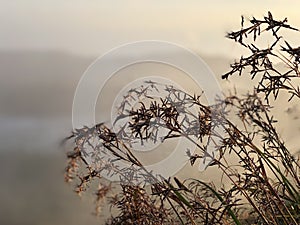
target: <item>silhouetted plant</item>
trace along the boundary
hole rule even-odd
[[[298,29],[294,28],[287,24],[287,18],[281,21],[274,20],[270,11],[268,14],[263,20],[258,20],[253,17],[250,21],[251,25],[247,27],[244,27],[244,17],[242,17],[241,30],[227,33],[227,37],[236,41],[249,50],[250,55],[246,57],[242,56],[239,61],[231,64],[231,71],[230,71],[222,76],[223,79],[227,79],[231,75],[235,73],[242,74],[246,68],[250,68],[250,72],[249,75],[253,78],[259,74],[261,77],[257,87],[257,92],[264,92],[266,98],[267,100],[271,92],[276,99],[280,90],[285,90],[289,92],[291,96],[289,100],[290,100],[295,96],[300,97],[300,91],[299,86],[293,85],[293,79],[298,79],[300,75],[298,69],[300,54],[300,47],[293,48],[283,36],[280,36],[279,32],[284,29],[295,31],[299,31]],[[261,48],[255,45],[256,41],[264,32],[272,33],[271,34],[274,40],[271,46],[263,47]],[[273,63],[273,59],[277,59],[281,62],[286,65],[286,71],[283,72],[278,68],[278,64]],[[253,41],[248,44],[245,42],[249,40],[249,35],[253,35]]]
[[[96,191],[97,209],[104,198],[109,200],[108,204],[118,210],[107,220],[107,224],[268,224],[300,224],[300,199],[299,156],[291,154],[274,126],[277,121],[270,112],[271,106],[269,100],[271,92],[276,99],[280,90],[285,90],[300,101],[299,88],[296,84],[299,74],[298,67],[300,50],[291,46],[279,33],[283,29],[299,31],[287,24],[287,19],[280,21],[275,20],[270,12],[262,20],[250,19],[250,27],[244,27],[244,18],[242,17],[242,30],[228,33],[228,38],[235,40],[251,52],[251,56],[243,57],[231,65],[231,71],[221,77],[226,78],[236,73],[252,75],[250,77],[260,76],[260,80],[256,89],[245,96],[240,96],[236,93],[217,99],[214,105],[205,105],[200,95],[192,95],[173,86],[147,81],[142,86],[129,91],[118,108],[118,116],[114,122],[114,126],[125,120],[117,130],[113,130],[103,123],[75,130],[69,138],[75,141],[75,148],[67,153],[68,161],[65,177],[67,181],[77,180],[75,191],[79,193],[86,191],[95,179],[101,183]],[[132,147],[135,142],[162,142],[179,137],[188,140],[197,147],[196,152],[192,154],[188,149],[184,149],[192,167],[201,159],[206,158],[211,160],[210,167],[215,167],[229,180],[228,184],[217,187],[213,184],[196,179],[188,178],[181,182],[177,177],[169,178],[156,175],[146,169],[132,151]],[[116,195],[109,195],[113,187],[101,177],[103,173],[120,176],[119,191]],[[269,32],[275,40],[270,47],[262,49],[254,45],[263,32]],[[162,88],[169,94],[158,100],[153,99],[151,92]],[[287,66],[287,72],[280,72],[272,58],[277,58]],[[239,165],[232,165],[226,159],[233,155],[238,158]],[[137,107],[130,104],[130,99],[144,99]],[[118,165],[118,161],[128,162],[128,167],[122,169]],[[214,151],[208,151],[209,143],[214,143]],[[248,44],[249,35],[253,35],[252,43]],[[164,130],[166,135],[161,135],[160,130]],[[250,67],[250,73],[244,70]],[[285,43],[280,47],[280,42]],[[92,160],[87,162],[87,157]]]

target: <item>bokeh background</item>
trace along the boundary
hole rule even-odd
[[[178,44],[194,51],[208,64],[218,78],[222,88],[227,89],[235,79],[228,81],[219,80],[220,76],[229,69],[229,63],[243,53],[240,47],[225,38],[226,32],[240,27],[240,16],[244,15],[246,19],[253,16],[260,17],[272,11],[274,17],[282,19],[288,17],[290,24],[300,28],[299,6],[300,2],[290,0],[286,1],[280,0],[253,1],[215,0],[208,1],[196,0],[181,1],[177,0],[154,1],[122,0],[109,1],[93,0],[42,0],[0,0],[0,170],[0,224],[13,225],[21,224],[26,225],[99,224],[103,223],[103,217],[96,217],[92,215],[94,208],[93,201],[90,197],[78,198],[71,187],[64,183],[63,173],[65,160],[64,151],[59,145],[62,139],[72,131],[72,103],[77,84],[84,72],[95,59],[111,49],[129,42],[145,40],[162,40]],[[283,105],[276,113],[282,120],[285,126],[280,130],[281,134],[288,142],[293,151],[298,151],[298,140],[300,121],[298,117],[300,107],[291,102],[290,106]],[[300,35],[287,34],[291,44],[300,45]],[[251,88],[249,84],[237,79],[238,87],[245,90]],[[204,178],[212,178],[204,173],[199,174]]]

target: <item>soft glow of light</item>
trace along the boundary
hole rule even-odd
[[[1,31],[0,44],[0,49],[56,49],[74,52],[78,54],[97,55],[107,51],[116,46],[129,42],[147,39],[155,39],[173,42],[203,53],[213,55],[231,55],[236,51],[231,42],[224,38],[226,31],[239,28],[240,17],[242,13],[247,19],[253,16],[260,17],[271,10],[276,18],[288,17],[291,24],[300,28],[300,19],[298,10],[300,5],[299,1],[268,0],[263,2],[258,0],[251,1],[217,0],[208,1],[194,0],[185,1],[173,0],[159,1],[155,0],[140,1],[136,0],[128,1],[98,1],[92,0],[88,1],[80,0],[75,1],[47,0],[42,1],[32,0],[25,1],[19,0],[14,1],[2,0],[0,11],[0,27]],[[295,34],[290,39],[296,39]]]

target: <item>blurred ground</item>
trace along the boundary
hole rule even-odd
[[[76,193],[72,192],[72,187],[64,182],[63,174],[64,164],[64,156],[61,154],[37,154],[11,153],[6,151],[0,153],[0,179],[1,183],[0,190],[0,224],[11,225],[15,225],[19,224],[26,225],[51,225],[49,224],[62,225],[70,224],[74,225],[89,224],[101,224],[103,219],[91,215],[94,209],[93,203],[91,199],[83,198],[79,198]]]

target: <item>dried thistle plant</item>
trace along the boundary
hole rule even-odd
[[[293,99],[300,100],[299,86],[294,81],[299,78],[299,48],[292,47],[279,33],[283,29],[299,31],[286,23],[287,19],[280,21],[274,19],[271,13],[261,20],[251,19],[249,27],[244,27],[245,20],[242,16],[242,30],[229,33],[228,37],[250,50],[251,56],[241,57],[240,61],[231,65],[232,70],[222,77],[226,79],[237,72],[242,76],[246,73],[245,68],[251,68],[250,75],[254,77],[259,75],[261,79],[256,89],[245,96],[229,95],[218,99],[214,105],[205,105],[200,95],[192,95],[173,86],[147,81],[140,87],[130,90],[123,100],[118,110],[118,115],[114,124],[127,120],[118,130],[114,130],[103,123],[75,130],[68,139],[74,140],[74,149],[67,153],[66,181],[78,181],[75,189],[77,193],[84,192],[95,179],[102,182],[96,192],[97,208],[99,210],[102,199],[107,198],[111,207],[118,211],[107,220],[107,224],[254,224],[278,224],[295,225],[300,224],[300,165],[299,156],[291,154],[275,128],[276,119],[271,115],[269,99],[271,92],[276,99],[280,90],[286,90]],[[229,180],[228,184],[217,188],[214,184],[187,177],[183,182],[175,177],[163,177],[148,171],[135,155],[132,146],[137,141],[143,144],[148,141],[163,142],[181,137],[187,140],[196,146],[196,152],[192,153],[187,149],[182,149],[187,155],[192,167],[205,157],[212,160],[209,166],[215,167]],[[104,173],[110,175],[120,176],[119,191],[117,195],[110,195],[111,185],[102,183]],[[270,47],[261,49],[253,44],[263,32],[270,32],[275,41]],[[279,72],[272,60],[274,58],[280,59],[288,67],[286,73]],[[163,89],[169,94],[156,101],[151,95],[151,90]],[[130,99],[145,99],[136,107],[130,104]],[[233,165],[226,159],[231,156],[238,158],[238,165]],[[246,39],[253,33],[253,43],[246,45]],[[126,162],[129,167],[119,168],[118,161]],[[209,143],[214,143],[214,151],[208,152]],[[284,43],[277,52],[280,42]],[[160,130],[164,131],[162,136]]]

